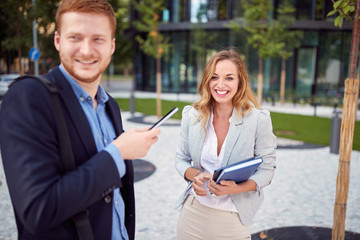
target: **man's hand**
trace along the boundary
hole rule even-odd
[[[160,134],[160,130],[157,128],[150,131],[147,127],[142,129],[132,129],[123,133],[112,142],[119,150],[124,160],[125,159],[135,159],[140,158],[145,156],[150,148],[158,139],[158,135]]]

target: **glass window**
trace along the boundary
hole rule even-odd
[[[227,7],[228,1],[226,0],[218,0],[218,7],[217,5],[218,11],[218,18],[216,19],[220,20],[224,20],[228,19]]]
[[[191,22],[195,23],[202,22],[204,22],[203,23],[208,21],[207,16],[206,9],[207,11],[207,1],[205,0],[191,0]]]
[[[186,92],[186,80],[187,67],[188,65],[186,55],[187,57],[187,48],[188,36],[187,32],[172,32],[171,36],[173,47],[173,49],[169,55],[167,62],[163,61],[164,68],[162,70],[166,77],[164,79],[163,90],[169,92]]]
[[[155,74],[156,67],[154,58],[150,57],[146,55],[139,49],[137,51],[135,63],[136,83],[136,88],[142,90],[154,91],[156,86],[156,81],[155,77],[156,73]],[[148,76],[145,80],[144,76]]]
[[[315,70],[316,52],[316,48],[314,47],[310,47],[308,48],[300,48],[298,51],[297,59],[296,80],[296,90],[297,96],[308,96],[312,94],[312,89],[314,82]]]
[[[332,92],[337,89],[339,85],[339,81],[343,81],[345,79],[341,77],[342,69],[342,55],[344,55],[342,48],[342,32],[321,32],[320,35],[320,40],[318,61],[317,82],[317,95],[321,95],[326,96],[332,95]]]
[[[343,32],[342,35],[342,39],[341,58],[341,69],[340,78],[339,87],[344,87],[344,83],[346,78],[348,75],[349,62],[350,54],[350,50],[352,39],[352,32],[348,31],[350,32]]]
[[[298,0],[297,3],[297,9],[298,19],[301,20],[309,20],[313,19],[312,14],[313,16],[313,0]]]
[[[278,96],[279,96],[280,83],[281,69],[281,59],[279,58],[271,58],[270,61],[270,69],[271,67],[269,74],[269,95]]]
[[[170,79],[179,80],[180,78],[180,65],[183,60],[181,53],[183,50],[181,45],[181,41],[186,40],[182,38],[184,37],[182,33],[173,33],[172,36],[173,50],[174,48],[173,55],[170,59],[169,69],[170,75]],[[173,85],[172,86],[173,90],[179,90],[179,81],[174,81]]]
[[[315,0],[315,18],[316,20],[320,20],[324,19],[325,9],[324,9],[326,2],[326,0],[325,1],[323,0]],[[329,2],[331,2],[330,0]]]
[[[313,31],[306,31],[305,33],[304,31],[304,36],[301,40],[301,45],[310,46],[318,46],[319,44],[319,32]]]
[[[208,0],[207,12],[207,16],[210,21],[212,21],[217,20],[218,14],[218,9],[217,2],[219,1],[215,0]]]
[[[170,13],[169,9],[165,8],[162,12],[162,18],[163,22],[169,22],[170,18]]]
[[[207,16],[209,21],[222,20],[226,20],[228,15],[227,12],[227,0],[208,0],[207,9]]]
[[[233,19],[241,19],[244,17],[244,13],[243,4],[242,6],[241,1],[233,1],[232,6],[232,13]]]
[[[171,1],[167,1],[166,3],[166,7],[170,9],[170,21],[175,22],[179,22],[188,21],[187,16],[187,8],[188,0],[175,0]]]

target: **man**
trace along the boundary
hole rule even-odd
[[[72,149],[77,167],[75,171],[63,172],[59,146],[63,143],[58,141],[57,119],[48,90],[37,80],[30,78],[21,80],[13,85],[4,98],[0,115],[0,140],[3,163],[9,190],[15,213],[19,239],[78,239],[74,223],[69,218],[87,209],[91,226],[95,239],[134,239],[135,225],[135,215],[133,181],[133,169],[131,161],[123,159],[136,159],[145,155],[153,143],[157,141],[159,130],[135,129],[123,132],[119,105],[99,86],[102,73],[107,67],[115,48],[115,15],[111,5],[104,0],[64,0],[59,7],[56,18],[57,27],[54,38],[54,44],[59,53],[61,64],[44,77],[54,83],[59,91],[59,98],[71,141]]]

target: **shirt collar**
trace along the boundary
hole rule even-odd
[[[79,100],[82,99],[91,99],[90,95],[68,74],[65,70],[61,64],[59,67],[59,68],[67,81],[68,81],[70,85],[73,90],[75,95]],[[108,100],[109,98],[105,91],[102,87],[103,86],[99,85],[96,96],[97,99],[99,104],[105,104]]]

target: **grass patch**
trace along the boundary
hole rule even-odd
[[[278,137],[280,137],[297,140],[303,141],[307,143],[319,144],[320,145],[329,146],[330,141],[331,129],[331,119],[329,118],[318,117],[293,114],[288,114],[272,112],[271,114],[274,131]],[[353,150],[360,150],[360,121],[356,121],[355,126],[353,142]],[[295,134],[286,134],[287,132],[291,132]]]
[[[309,143],[324,145],[329,145],[331,125],[331,119],[327,118],[323,118],[311,116],[298,115],[294,114],[288,114],[272,112],[271,115],[274,130],[278,137],[282,137],[296,140],[300,140]],[[290,131],[293,134],[285,134]]]
[[[144,113],[142,114],[149,115],[156,115],[156,99],[150,98],[140,98],[142,99],[137,98],[136,100],[135,98],[135,112]],[[188,102],[172,101],[171,101],[165,100],[161,100],[162,115],[164,115],[174,107],[178,107],[179,111],[175,113],[172,117],[172,118],[177,119],[181,119],[181,114],[184,107],[193,103]],[[117,98],[115,99],[119,105],[121,110],[124,111],[129,111],[130,109],[130,103],[129,99],[123,99]]]
[[[284,138],[297,140],[318,145],[329,146],[330,141],[331,123],[331,119],[329,118],[291,114],[271,112],[271,115],[274,132],[276,136]],[[156,99],[135,99],[135,111],[147,115],[156,115]],[[172,118],[177,119],[181,119],[181,113],[184,106],[192,104],[193,103],[186,102],[162,100],[162,116],[171,109],[176,106],[180,109]],[[360,121],[356,121],[355,126],[353,148],[355,150],[360,150]],[[116,99],[122,111],[129,111],[129,99]]]

